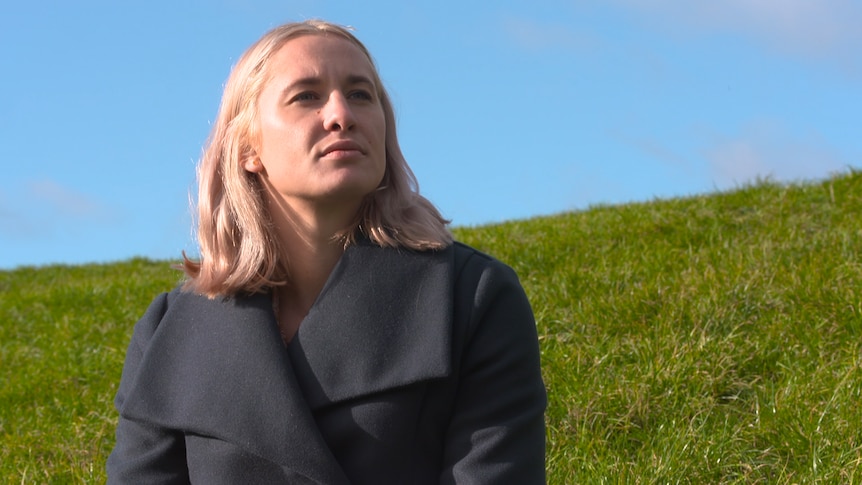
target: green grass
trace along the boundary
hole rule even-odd
[[[609,207],[481,227],[456,229],[456,237],[511,264],[518,272],[535,308],[541,342],[544,374],[549,391],[548,428],[548,483],[862,483],[862,173],[853,172],[816,183],[785,185],[761,182],[728,193]],[[115,415],[111,404],[131,327],[155,294],[176,285],[179,275],[164,262],[136,260],[112,265],[28,268],[0,273],[0,475],[12,483],[104,482],[103,463],[112,446]]]
[[[0,272],[0,434],[0,477],[7,483],[104,483],[104,462],[113,445],[113,430],[117,417],[112,404],[132,326],[156,294],[177,285],[179,275],[166,264],[137,259],[114,265],[57,266]]]

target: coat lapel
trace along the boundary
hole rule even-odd
[[[401,249],[381,248],[368,242],[361,242],[348,248],[334,269],[327,283],[289,346],[289,354],[306,399],[313,409],[359,396],[406,385],[423,380],[447,376],[451,371],[451,347],[453,295],[453,249],[419,253]]]
[[[181,292],[173,298],[142,359],[139,373],[121,411],[127,417],[217,438],[240,446],[255,454],[321,483],[343,484],[349,482],[323,439],[310,412],[280,338],[268,294],[247,298],[215,300]]]

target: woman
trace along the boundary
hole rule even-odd
[[[430,202],[418,195],[415,180],[398,147],[393,109],[366,48],[346,29],[319,20],[283,25],[266,34],[243,55],[228,78],[219,114],[199,168],[199,217],[200,263],[185,259],[186,285],[156,299],[135,327],[115,402],[120,414],[116,445],[106,464],[110,483],[315,483],[319,484],[544,483],[544,428],[545,390],[541,379],[535,323],[528,302],[514,272],[504,264],[452,240],[445,221]]]

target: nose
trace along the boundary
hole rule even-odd
[[[329,97],[326,104],[323,109],[323,118],[325,130],[333,131],[349,131],[355,126],[356,122],[354,114],[348,101],[340,91],[335,91]]]

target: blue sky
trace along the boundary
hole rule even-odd
[[[0,268],[32,265],[113,261],[132,257],[177,258],[182,250],[195,253],[189,201],[194,189],[194,168],[217,108],[223,83],[240,53],[268,29],[286,21],[321,18],[352,26],[374,55],[396,105],[401,145],[427,196],[459,227],[582,209],[597,204],[617,204],[726,190],[766,175],[780,181],[818,179],[862,165],[862,3],[857,0],[725,0],[711,3],[682,0],[526,1],[465,2],[180,0],[131,1],[5,1],[0,10],[0,141],[3,169],[0,179]]]

